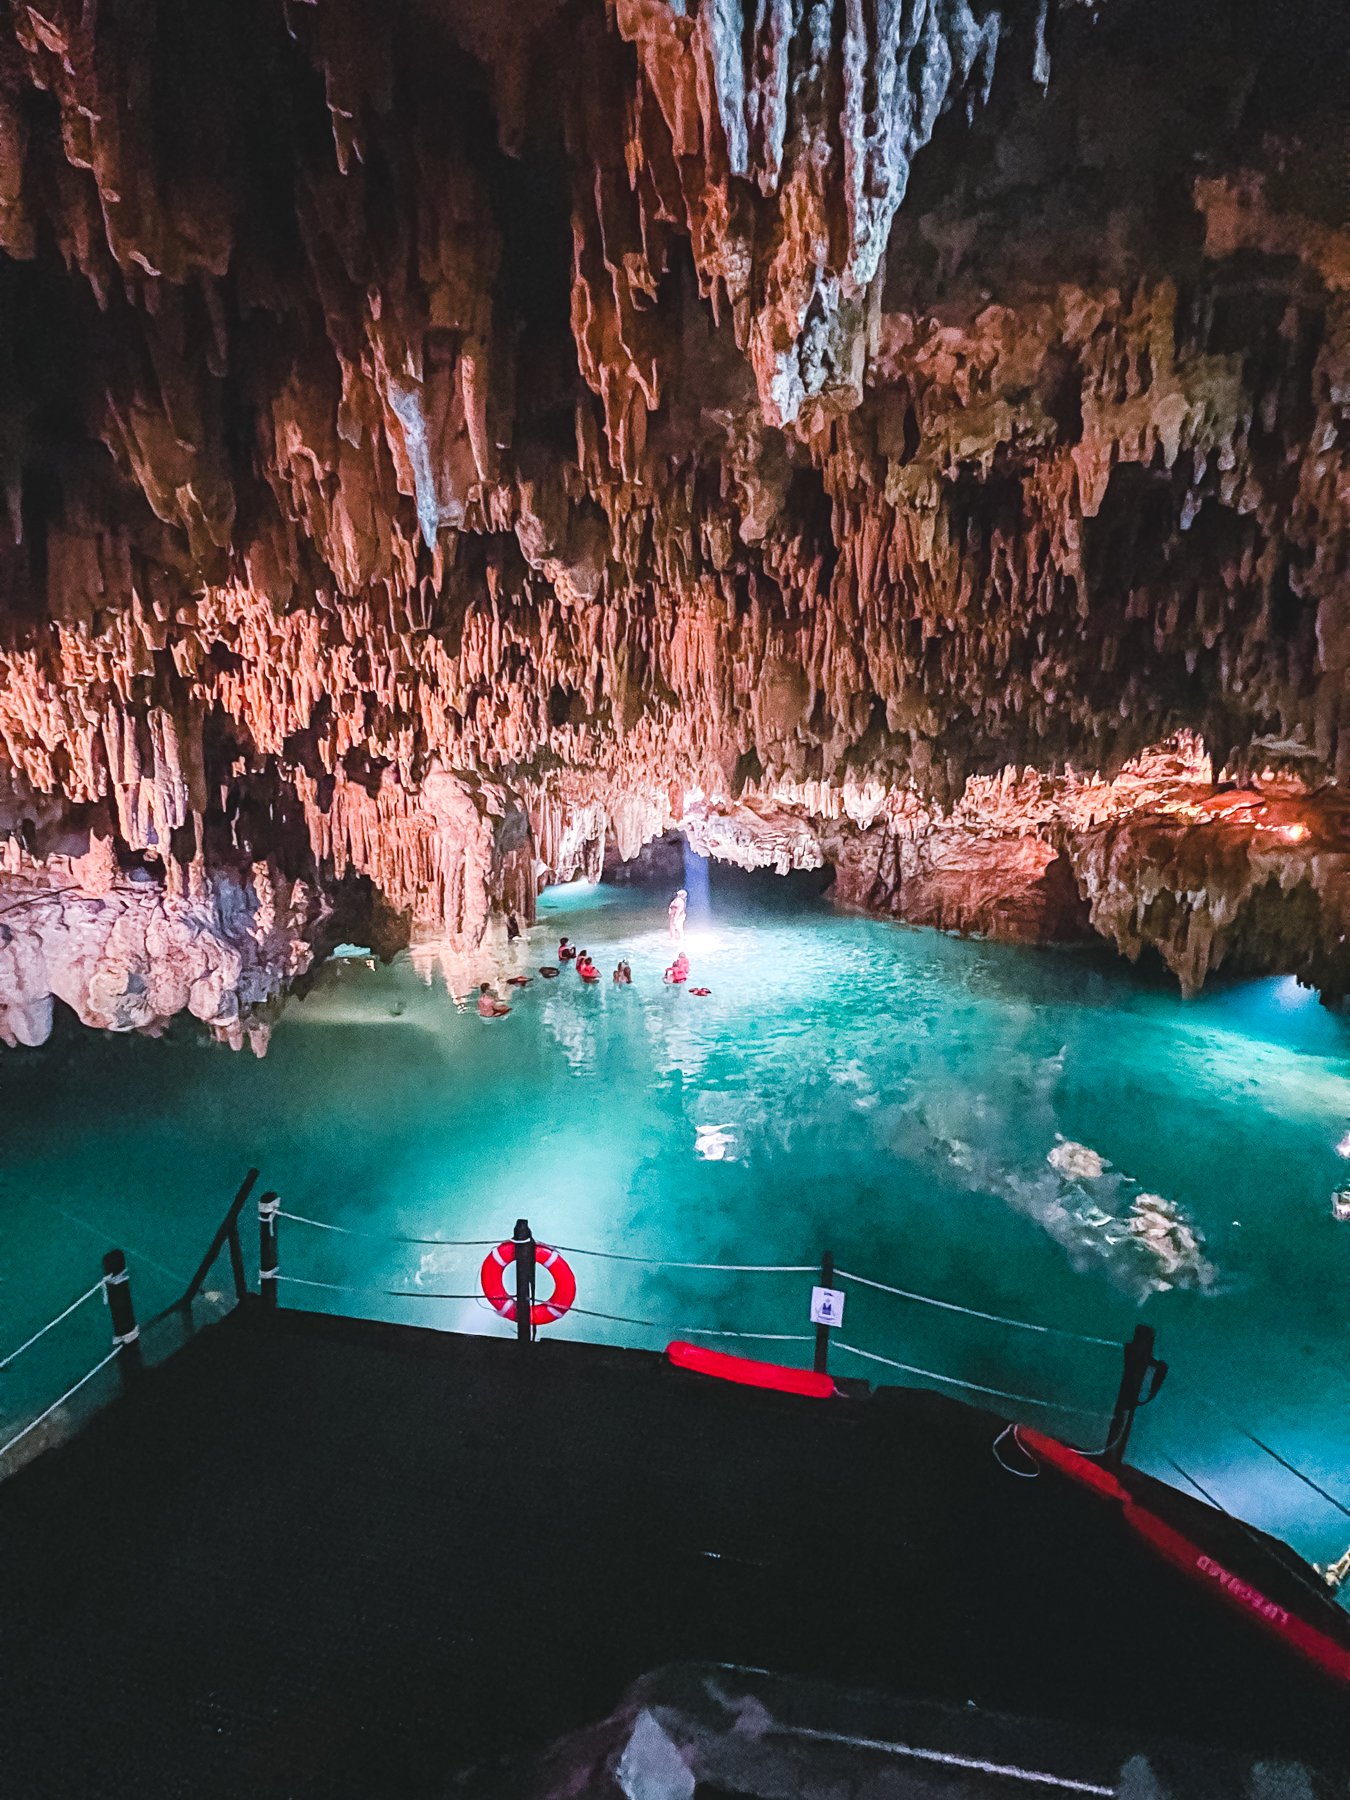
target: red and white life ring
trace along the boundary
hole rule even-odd
[[[577,1290],[575,1275],[564,1257],[558,1251],[538,1243],[535,1249],[536,1265],[548,1271],[554,1282],[554,1294],[546,1301],[536,1300],[531,1311],[532,1326],[550,1325],[562,1319],[575,1302]],[[517,1316],[516,1298],[505,1289],[504,1272],[515,1261],[515,1244],[507,1239],[490,1251],[483,1261],[480,1272],[480,1281],[485,1297],[496,1312],[506,1320],[514,1322]]]

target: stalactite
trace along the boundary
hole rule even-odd
[[[634,0],[562,10],[536,0],[499,33],[465,6],[256,0],[248,8],[0,3],[0,832],[28,871],[94,843],[160,881],[164,901],[268,862],[314,887],[364,873],[425,932],[472,946],[504,905],[528,917],[539,880],[590,874],[680,821],[725,852],[792,866],[834,860],[849,898],[941,925],[1051,937],[1094,926],[1129,954],[1154,941],[1188,987],[1226,955],[1274,958],[1335,988],[1336,866],[1195,852],[1211,903],[1145,901],[1195,872],[1168,832],[1232,834],[1228,812],[1188,815],[1194,772],[1175,768],[1156,808],[1107,804],[1098,835],[1072,809],[1150,748],[1191,733],[1231,779],[1293,773],[1312,817],[1333,819],[1350,760],[1350,233],[1323,200],[1325,158],[1346,142],[1327,81],[1305,80],[1287,132],[1240,128],[1195,74],[1210,39],[1148,64],[1176,142],[1124,108],[1104,128],[1098,94],[1132,52],[1127,6],[1053,12],[1018,0],[845,7],[835,34],[821,9]],[[1267,80],[1290,110],[1288,45],[1258,20],[1213,25],[1251,94]],[[1256,917],[1272,880],[1309,930],[1302,960]]]

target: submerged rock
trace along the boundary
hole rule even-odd
[[[1096,1180],[1103,1175],[1105,1167],[1104,1160],[1098,1153],[1086,1146],[1070,1141],[1062,1141],[1049,1152],[1046,1161],[1063,1175],[1077,1179]]]

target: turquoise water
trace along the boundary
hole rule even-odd
[[[104,1247],[126,1248],[143,1317],[181,1291],[245,1167],[255,1162],[288,1209],[372,1238],[281,1222],[282,1271],[325,1287],[282,1286],[283,1300],[473,1331],[507,1331],[473,1294],[481,1251],[392,1244],[377,1234],[501,1240],[523,1214],[543,1242],[685,1261],[814,1265],[830,1249],[841,1268],[964,1306],[1117,1341],[1148,1321],[1174,1373],[1137,1428],[1132,1459],[1176,1481],[1173,1457],[1225,1505],[1325,1561],[1350,1543],[1349,1521],[1232,1429],[1236,1419],[1342,1499],[1350,1499],[1350,1224],[1333,1220],[1330,1196],[1350,1175],[1337,1146],[1350,1128],[1350,1028],[1287,980],[1231,984],[1188,1004],[1122,966],[1076,955],[974,943],[837,914],[786,884],[718,881],[707,914],[691,918],[689,953],[708,998],[665,987],[665,898],[606,888],[553,890],[526,945],[450,969],[452,986],[549,962],[560,929],[593,950],[606,980],[585,990],[572,972],[513,992],[511,1017],[488,1023],[456,1005],[436,967],[335,962],[281,1017],[266,1061],[228,1053],[185,1022],[157,1042],[70,1033],[39,1052],[0,1052],[0,1352],[94,1279]],[[1009,1403],[1011,1411],[1085,1444],[1101,1443],[1118,1375],[1119,1351],[1016,1330],[846,1283],[846,1315],[831,1352],[838,1373],[912,1380],[841,1346],[1077,1411]],[[580,1308],[553,1334],[655,1346],[691,1328],[806,1336],[811,1276],[662,1269],[575,1256]],[[102,1352],[107,1320],[96,1300],[0,1381],[0,1433]],[[768,1339],[725,1346],[806,1363],[811,1344]],[[619,953],[633,962],[632,989],[607,979]]]

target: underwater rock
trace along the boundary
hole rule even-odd
[[[1063,1175],[1077,1179],[1097,1180],[1104,1172],[1104,1160],[1098,1153],[1086,1146],[1072,1141],[1062,1141],[1049,1152],[1046,1159],[1049,1164]]]

